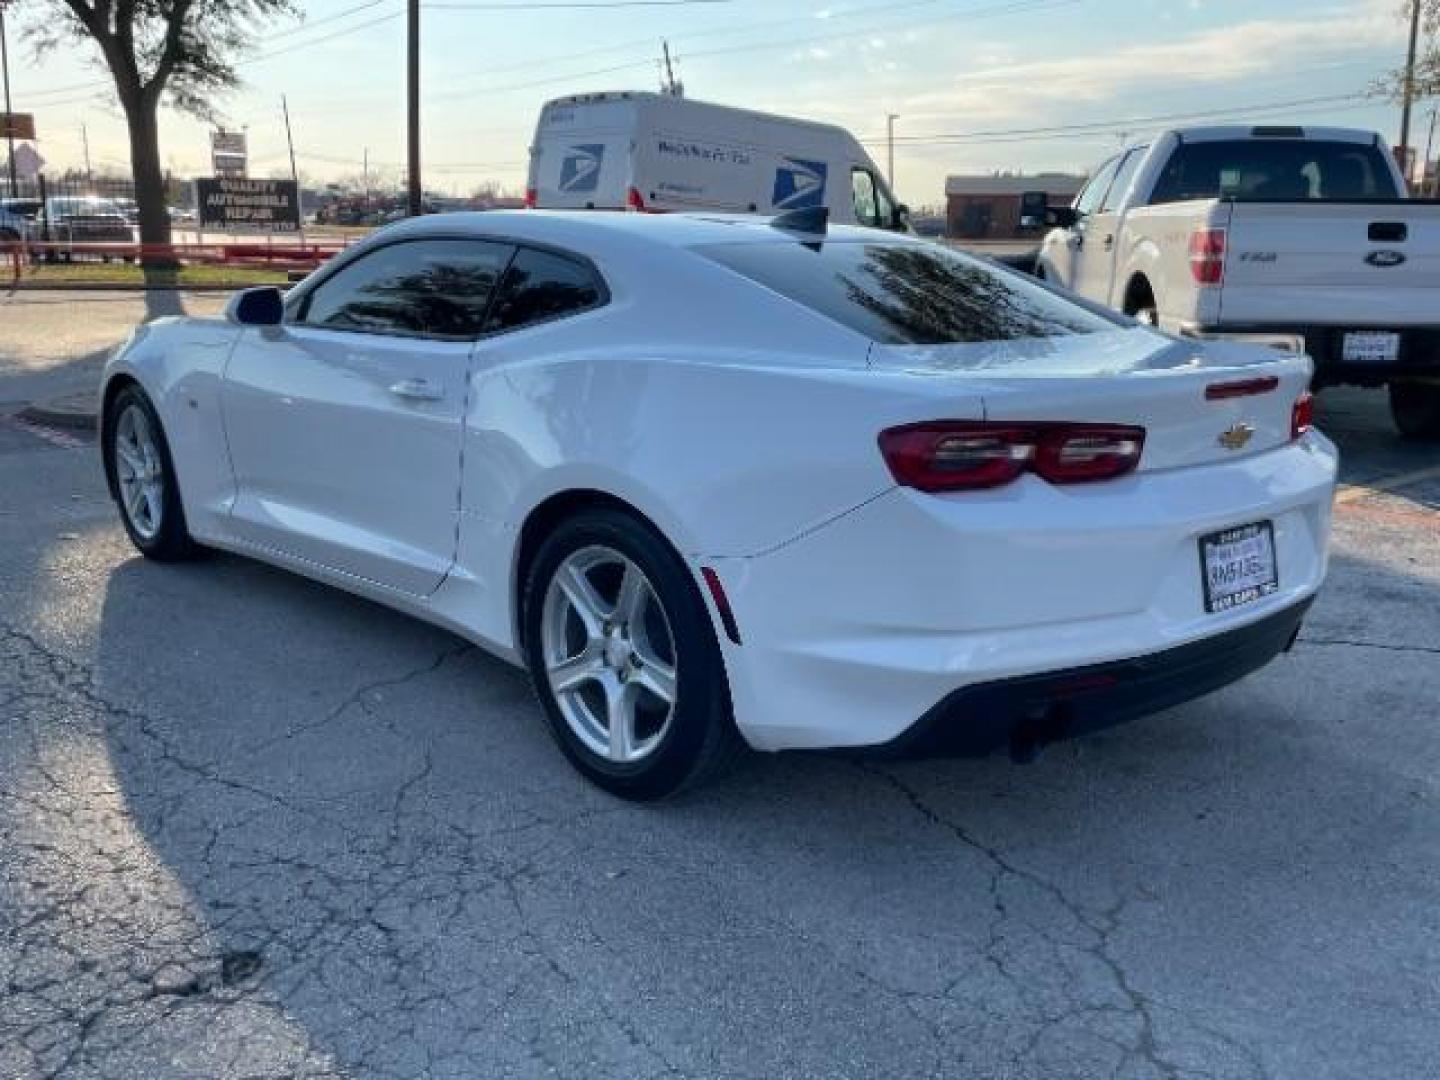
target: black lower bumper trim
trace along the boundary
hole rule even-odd
[[[1309,598],[1254,623],[1157,653],[1134,658],[968,686],[950,694],[898,738],[876,750],[884,754],[982,756],[1007,747],[1019,757],[1047,743],[1105,728],[1186,702],[1227,685],[1260,668],[1290,646],[1311,603]]]

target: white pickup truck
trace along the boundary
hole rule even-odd
[[[1050,208],[1036,273],[1055,283],[1181,336],[1247,340],[1310,354],[1315,364],[1314,385],[1389,386],[1392,414],[1403,435],[1440,439],[1440,201],[1405,199],[1403,180],[1387,147],[1376,133],[1338,128],[1259,126],[1176,129],[1126,149],[1099,166],[1070,208]]]

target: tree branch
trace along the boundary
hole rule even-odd
[[[159,97],[184,54],[184,43],[185,25],[194,0],[175,0],[168,22],[162,50],[155,69],[144,88],[145,93]]]

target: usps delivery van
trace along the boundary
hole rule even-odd
[[[875,164],[851,133],[837,126],[755,112],[656,93],[624,92],[572,96],[551,101],[542,108],[531,153],[526,203],[540,209],[626,209],[645,212],[704,210],[769,214],[825,205],[832,221],[904,231],[907,210],[895,201]]]

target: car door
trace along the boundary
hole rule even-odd
[[[1112,158],[1103,163],[1081,191],[1073,204],[1077,221],[1069,228],[1055,230],[1045,239],[1044,254],[1053,278],[1065,287],[1088,296],[1082,289],[1089,219],[1107,192],[1119,163],[1119,158]]]
[[[1092,210],[1078,225],[1083,231],[1084,243],[1076,265],[1076,292],[1102,303],[1111,303],[1121,222],[1120,211],[1146,147],[1131,149],[1122,156]]]
[[[461,477],[462,427],[471,357],[498,280],[514,252],[511,244],[467,239],[414,239],[383,245],[352,259],[290,302],[283,326],[245,330],[228,363],[223,394],[225,426],[237,486],[231,526],[243,541],[419,597],[439,586],[455,557]]]

